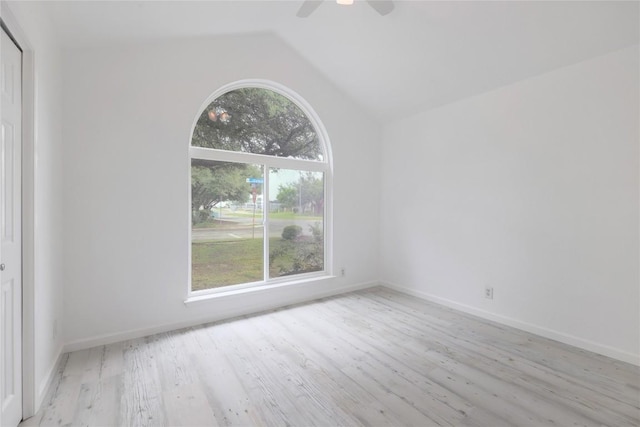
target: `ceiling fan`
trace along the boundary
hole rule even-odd
[[[388,15],[394,8],[394,4],[392,0],[365,0],[369,5],[381,15]],[[325,0],[305,0],[298,11],[296,17],[305,18],[312,14]],[[354,0],[336,0],[337,4],[350,5],[354,3]]]

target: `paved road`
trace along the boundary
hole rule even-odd
[[[237,225],[231,225],[219,228],[197,229],[192,229],[192,241],[219,240],[226,240],[252,238],[252,223],[251,218],[247,219],[243,218],[237,222]],[[281,220],[271,219],[269,233],[270,237],[280,237],[284,228],[288,225],[295,224],[302,227],[303,234],[310,235],[309,226],[320,222],[316,220],[298,220],[294,221],[288,220]],[[258,238],[262,236],[262,222],[256,222],[255,229],[255,237]]]

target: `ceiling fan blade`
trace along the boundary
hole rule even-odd
[[[322,4],[323,0],[307,0],[303,2],[303,3],[297,13],[296,16],[301,18],[305,18],[312,14],[318,7]]]
[[[392,0],[367,0],[367,3],[381,15],[386,15],[390,13],[390,12],[394,10],[394,4]]]

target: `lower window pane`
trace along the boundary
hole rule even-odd
[[[271,168],[269,172],[269,195],[270,199],[269,208],[269,274],[271,278],[324,270],[324,173]]]
[[[191,171],[192,201],[192,291],[208,289],[231,285],[262,281],[264,276],[263,206],[262,199],[263,166],[192,159]]]

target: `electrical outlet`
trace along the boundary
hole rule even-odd
[[[345,267],[341,267],[340,271],[340,275],[343,277],[347,276],[346,275],[346,271]]]
[[[489,299],[493,299],[493,287],[486,286],[485,289],[485,298]]]

